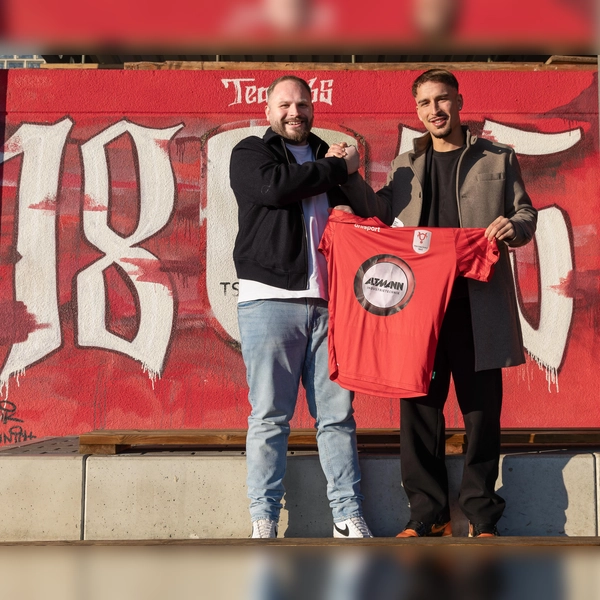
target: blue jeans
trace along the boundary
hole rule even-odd
[[[293,416],[297,399],[300,379],[306,391],[309,412],[315,420],[320,461],[327,480],[327,492],[335,523],[361,514],[360,474],[356,443],[356,426],[352,409],[353,393],[340,387],[329,379],[327,338],[328,318],[327,302],[319,299],[294,299],[290,300],[257,300],[238,304],[238,315],[243,357],[246,366],[251,408],[246,445],[247,459],[247,483],[251,521],[266,518],[278,520],[285,490],[282,482],[285,474],[290,420]]]

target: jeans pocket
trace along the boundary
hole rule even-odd
[[[237,307],[239,312],[241,310],[247,311],[252,309],[257,308],[265,304],[266,300],[250,300],[248,301],[238,302]]]

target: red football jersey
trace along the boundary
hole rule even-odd
[[[328,343],[330,378],[348,389],[386,397],[416,397],[426,395],[429,387],[440,328],[456,276],[462,276],[489,282],[499,255],[496,241],[488,242],[482,228],[389,227],[376,218],[364,219],[335,209],[331,214],[319,248],[328,261],[330,318]]]

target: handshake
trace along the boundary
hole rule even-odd
[[[325,157],[335,157],[342,158],[346,161],[348,173],[349,175],[354,173],[359,170],[360,158],[357,148],[354,146],[350,146],[345,142],[339,142],[331,145]]]

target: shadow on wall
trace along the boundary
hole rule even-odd
[[[595,511],[594,494],[593,455],[570,455],[558,453],[552,456],[546,455],[542,461],[539,453],[506,455],[502,459],[498,492],[506,501],[506,508],[503,516],[497,525],[501,535],[520,536],[541,536],[596,535],[595,518],[589,523],[593,530],[587,530],[585,515],[589,512],[591,517]],[[568,476],[572,498],[572,513],[574,518],[567,528],[567,510],[569,506],[569,497],[566,482]],[[582,488],[587,488],[591,482],[588,496]],[[582,502],[581,507],[574,505]]]
[[[497,491],[506,501],[506,509],[498,525],[501,536],[593,536],[597,534],[596,516],[594,456],[590,454],[569,454],[558,452],[510,454],[503,457]],[[281,515],[280,535],[288,538],[305,537],[331,537],[333,522],[326,491],[326,482],[317,455],[297,454],[289,457],[287,471],[284,483],[286,488],[285,505]],[[394,537],[403,527],[410,517],[408,501],[402,487],[399,457],[361,457],[362,489],[364,496],[364,514],[375,537]],[[458,506],[458,496],[463,467],[463,457],[452,457],[448,460],[449,488],[454,536],[467,537],[468,523]]]
[[[279,535],[287,538],[308,537],[331,538],[333,534],[333,519],[326,491],[327,484],[317,456],[297,454],[288,458],[287,469],[284,483],[286,490],[284,509],[281,514],[280,531]],[[405,525],[410,517],[408,500],[401,483],[400,457],[386,455],[360,456],[361,475],[361,491],[364,496],[363,510],[367,522],[375,537],[394,537]]]

